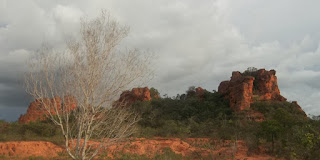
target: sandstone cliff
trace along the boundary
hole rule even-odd
[[[23,124],[40,120],[44,120],[46,119],[46,115],[48,112],[49,111],[45,109],[45,106],[49,106],[51,114],[55,115],[54,106],[56,106],[58,110],[62,111],[61,110],[61,106],[66,107],[64,108],[68,111],[70,111],[76,108],[77,107],[75,98],[71,96],[65,96],[63,100],[64,103],[62,105],[62,101],[60,97],[55,97],[51,99],[48,98],[38,99],[32,102],[31,103],[29,106],[26,114],[20,116],[18,122],[18,123]]]
[[[225,81],[221,82],[219,86],[218,91],[225,96],[225,98],[229,99],[230,103],[230,107],[236,112],[238,112],[250,108],[250,104],[256,101],[265,101],[269,100],[274,101],[286,101],[286,98],[280,95],[280,91],[277,82],[276,71],[272,70],[268,71],[264,69],[260,69],[253,74],[255,76],[248,76],[244,75],[237,71],[232,73],[231,81]]]
[[[199,100],[203,100],[205,91],[203,88],[199,87],[198,86],[195,90],[195,94],[201,99]]]
[[[234,72],[233,71],[232,76],[230,81],[225,81],[221,82],[218,88],[218,92],[222,93],[226,98],[230,100],[230,107],[235,111],[240,111],[250,107],[250,105],[253,101],[252,96],[253,98],[253,85],[254,77],[248,76],[242,76],[240,72]]]
[[[55,115],[54,108],[55,104],[57,106],[58,110],[61,110],[61,106],[68,106],[69,110],[73,110],[77,107],[76,100],[74,97],[70,96],[65,96],[63,100],[63,102],[60,97],[56,97],[51,99],[47,98],[39,99],[32,102],[29,106],[26,114],[20,116],[18,122],[21,124],[23,124],[40,120],[45,120],[46,118],[47,111],[44,106],[49,106],[50,109],[51,107],[51,114]],[[146,88],[134,88],[130,91],[125,91],[121,94],[119,100],[116,102],[121,104],[122,105],[128,106],[133,104],[134,102],[139,101],[149,101],[152,99],[151,96],[150,91],[148,87],[144,87]],[[158,95],[154,95],[154,98],[158,98],[160,96]]]
[[[129,106],[133,104],[134,102],[139,101],[149,101],[152,100],[150,91],[148,87],[143,87],[145,88],[133,88],[131,91],[127,90],[123,92],[120,96],[119,101],[118,99],[117,104],[119,104],[125,106]],[[159,95],[156,95],[155,98],[159,97]]]

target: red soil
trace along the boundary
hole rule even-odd
[[[265,154],[253,155],[248,156],[247,153],[248,150],[245,142],[241,141],[234,142],[228,141],[218,141],[202,138],[189,138],[185,139],[173,138],[156,138],[152,139],[138,138],[128,139],[126,142],[119,142],[114,145],[109,146],[106,151],[108,152],[108,156],[113,157],[118,153],[128,153],[132,154],[145,155],[149,157],[153,157],[154,155],[159,153],[162,154],[165,148],[170,148],[174,152],[183,156],[193,156],[191,155],[210,156],[216,159],[222,158],[233,159],[237,159],[241,160],[245,159],[250,160],[264,160],[275,159],[275,158]],[[30,141],[28,142],[4,142],[0,143],[0,155],[3,155],[7,157],[19,157],[22,159],[31,156],[41,156],[46,158],[50,158],[57,157],[59,153],[65,150],[61,147],[49,142],[39,141]]]
[[[0,145],[0,155],[3,155],[9,157],[20,157],[39,156],[46,157],[44,158],[54,157],[58,156],[57,152],[62,152],[63,150],[64,149],[50,142],[40,141],[15,141],[13,142],[1,142]]]

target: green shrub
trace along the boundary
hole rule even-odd
[[[26,124],[19,124],[15,122],[13,123],[4,123],[0,122],[0,128],[5,128],[0,133],[0,141],[30,141],[41,140],[48,141],[52,142],[56,144],[62,144],[63,140],[62,134],[60,132],[59,128],[53,124],[49,121],[46,121],[42,122],[34,122]]]

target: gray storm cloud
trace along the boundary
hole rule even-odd
[[[225,0],[204,1],[188,0],[164,0],[160,1],[140,0],[131,1],[119,0],[112,0],[108,1],[98,0],[87,1],[83,0],[56,1],[36,0],[0,0],[0,119],[5,119],[11,121],[17,120],[18,116],[25,111],[31,99],[24,92],[22,81],[23,74],[26,70],[25,62],[45,41],[55,47],[62,47],[67,36],[76,36],[79,26],[79,19],[84,16],[89,18],[98,15],[101,9],[106,9],[123,24],[131,26],[131,34],[123,41],[124,46],[153,50],[157,57],[154,61],[155,77],[148,85],[159,89],[161,93],[173,96],[178,93],[185,92],[189,86],[202,86],[209,90],[216,90],[221,80],[228,80],[233,70],[243,71],[248,67],[254,66],[258,68],[276,69],[280,88],[283,95],[290,100],[298,100],[305,112],[313,114],[320,114],[319,90],[320,66],[319,62],[320,56],[320,30],[319,12],[320,1],[294,1],[290,0],[280,1],[272,0],[268,1],[258,0],[254,1],[244,0],[237,1]]]

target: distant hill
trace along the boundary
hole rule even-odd
[[[320,121],[316,118],[312,119],[308,118],[296,101],[288,102],[285,97],[281,96],[277,82],[276,71],[272,70],[268,71],[264,69],[253,69],[242,72],[233,72],[230,80],[221,82],[217,91],[210,92],[200,87],[191,87],[184,93],[180,93],[173,97],[160,97],[158,91],[154,88],[135,88],[130,91],[125,91],[115,103],[120,103],[129,110],[140,114],[141,118],[138,124],[138,130],[132,137],[149,138],[157,137],[178,138],[207,138],[222,141],[230,141],[235,142],[239,140],[244,141],[248,149],[246,154],[262,154],[266,153],[287,159],[320,159]],[[39,122],[43,113],[37,112],[37,106],[41,108],[40,102],[32,102],[26,115],[20,117],[32,117],[27,119],[26,123],[16,124],[2,123],[0,127],[0,140],[4,141],[11,140],[32,140],[36,139],[58,141],[62,140],[59,136],[59,130],[49,121],[43,121]]]

